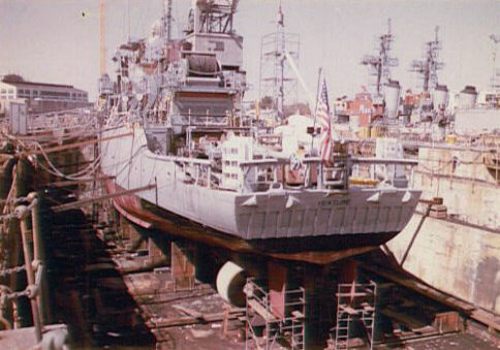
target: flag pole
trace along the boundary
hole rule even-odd
[[[311,135],[311,153],[314,145],[314,141],[316,130],[317,113],[319,96],[322,72],[322,67],[320,67],[318,71],[317,91],[316,95],[316,99],[314,111],[313,128],[313,132]]]

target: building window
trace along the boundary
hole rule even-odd
[[[1,89],[1,93],[4,94],[6,94],[7,90],[6,92],[6,89]]]
[[[61,97],[59,98],[69,97],[69,93],[67,92],[49,91],[41,91],[40,95],[42,96],[55,97]]]
[[[17,92],[17,96],[21,98],[24,97],[30,98],[28,97],[30,97],[29,92],[30,94],[30,91],[26,89],[27,90],[23,89],[18,89]]]

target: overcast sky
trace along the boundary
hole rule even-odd
[[[368,70],[359,64],[363,55],[374,52],[376,37],[386,31],[388,18],[392,18],[392,30],[395,36],[392,55],[399,59],[399,67],[393,69],[391,77],[400,81],[404,89],[417,87],[418,81],[409,68],[411,61],[421,57],[424,43],[433,39],[435,26],[439,25],[443,48],[440,55],[446,66],[439,74],[440,82],[448,85],[452,91],[460,90],[465,84],[474,85],[481,89],[487,88],[492,71],[492,43],[488,36],[493,33],[500,34],[500,1],[496,0],[329,0],[283,0],[283,7],[288,31],[300,34],[301,44],[299,67],[311,90],[315,90],[318,68],[323,67],[331,96],[350,95],[369,83]],[[92,97],[96,95],[98,72],[98,0],[0,0],[0,75],[15,72],[30,80],[71,84],[89,91]],[[234,28],[244,37],[244,64],[250,85],[255,88],[247,96],[254,97],[258,86],[260,42],[261,36],[275,30],[277,0],[240,0]],[[152,23],[161,16],[162,0],[107,0],[107,52],[109,58],[118,45],[127,39],[129,30],[132,37],[139,38],[149,33]],[[174,29],[181,30],[186,22],[190,0],[174,0]]]

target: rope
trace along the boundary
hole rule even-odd
[[[90,164],[85,168],[72,174],[65,174],[57,168],[49,158],[47,154],[39,143],[35,143],[36,147],[42,152],[42,155],[49,167],[48,168],[42,164],[39,164],[41,168],[50,173],[57,176],[71,180],[80,180],[84,178],[89,179],[91,177],[84,177],[84,175],[93,175],[97,171],[101,158],[101,154]]]

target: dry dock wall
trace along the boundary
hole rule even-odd
[[[431,285],[443,291],[463,299],[479,307],[500,315],[500,187],[497,173],[492,174],[482,161],[487,152],[483,151],[460,149],[452,147],[420,147],[419,152],[419,164],[414,174],[413,185],[423,191],[422,198],[442,197],[447,210],[447,217],[443,219],[426,216],[420,229],[416,232],[422,218],[422,214],[415,214],[405,229],[388,244],[389,249],[404,268]],[[425,212],[426,208],[422,206],[419,212]]]
[[[492,174],[483,163],[484,152],[450,149],[419,148],[419,165],[414,175],[413,184],[416,188],[423,190],[422,198],[442,197],[448,209],[448,214],[470,223],[487,226],[491,228],[500,228],[500,186],[495,177],[500,178],[500,173]]]
[[[402,266],[407,270],[436,288],[465,300],[479,307],[500,315],[500,234],[467,225],[459,224],[445,220],[426,217],[422,226],[416,237]],[[415,214],[405,229],[397,236],[387,244],[390,250],[400,264],[422,218],[421,214]]]

